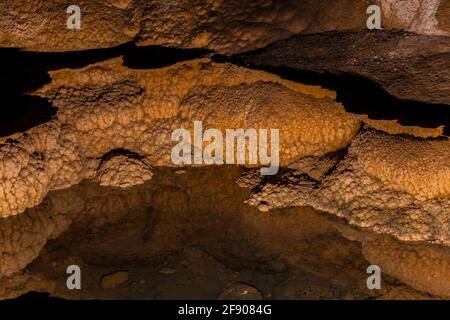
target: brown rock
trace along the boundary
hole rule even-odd
[[[380,31],[374,32],[362,31],[341,33],[337,32],[293,37],[279,42],[257,52],[247,54],[242,56],[245,62],[262,66],[290,68],[297,70],[307,70],[321,73],[328,72],[334,74],[346,73],[356,74],[373,81],[389,93],[398,98],[408,100],[415,100],[429,103],[450,105],[450,37],[430,36],[402,32]]]
[[[229,285],[223,292],[218,295],[217,299],[220,300],[262,300],[262,295],[260,291],[252,286],[244,283],[237,282]]]
[[[0,5],[0,11],[4,13],[0,25],[0,47],[16,47],[34,51],[66,51],[96,49],[116,46],[123,43],[137,41],[139,45],[159,45],[183,48],[206,48],[222,53],[230,54],[258,49],[269,44],[299,33],[314,33],[327,31],[366,30],[367,6],[374,4],[380,5],[383,10],[382,22],[385,29],[401,29],[424,34],[449,34],[448,2],[423,0],[415,1],[377,0],[338,0],[334,1],[322,0],[287,0],[283,1],[269,0],[246,1],[236,0],[203,0],[194,2],[190,0],[161,0],[149,1],[127,0],[106,0],[78,1],[77,5],[81,8],[82,30],[70,30],[66,29],[67,7],[73,3],[67,0],[59,1],[44,1],[33,3],[26,0],[3,1]]]
[[[102,288],[107,289],[113,289],[117,287],[119,285],[124,283],[128,281],[128,272],[126,271],[118,271],[104,276],[101,280],[101,284]]]

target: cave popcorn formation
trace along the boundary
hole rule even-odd
[[[447,137],[449,119],[440,119],[426,126],[416,119],[410,124],[399,118],[379,119],[350,111],[341,87],[313,81],[301,72],[315,72],[318,79],[325,74],[342,78],[347,74],[365,79],[384,94],[392,109],[398,104],[445,110],[450,107],[450,50],[449,1],[416,0],[403,5],[399,1],[376,0],[383,13],[383,30],[365,31],[368,2],[352,0],[327,1],[203,1],[193,4],[189,1],[93,1],[79,4],[82,9],[95,14],[83,16],[80,30],[60,30],[67,17],[61,14],[60,3],[40,3],[24,18],[19,15],[29,4],[19,0],[0,4],[5,16],[0,23],[0,46],[47,54],[114,47],[133,42],[137,51],[150,45],[187,49],[208,49],[200,56],[161,67],[150,68],[128,67],[126,53],[71,68],[55,68],[48,72],[50,81],[27,94],[47,100],[56,110],[55,116],[47,122],[0,139],[0,296],[16,296],[14,286],[60,291],[50,280],[27,269],[29,264],[39,259],[49,240],[57,241],[87,221],[99,225],[91,230],[93,237],[105,226],[120,224],[124,212],[158,209],[162,212],[181,215],[191,203],[199,195],[185,190],[196,187],[182,173],[166,180],[157,177],[161,170],[212,170],[204,163],[194,163],[193,169],[173,162],[173,131],[183,129],[195,136],[194,124],[201,122],[204,129],[215,129],[224,135],[230,129],[279,130],[279,172],[273,176],[259,175],[261,163],[246,160],[239,173],[227,178],[204,175],[210,179],[231,181],[247,195],[234,210],[254,215],[259,209],[261,219],[272,219],[276,223],[279,210],[315,211],[340,218],[341,224],[319,220],[323,234],[341,237],[337,242],[349,250],[351,240],[359,244],[360,259],[380,266],[386,274],[402,282],[406,288],[392,287],[385,297],[408,295],[450,298],[450,143]],[[204,184],[213,186],[210,196],[218,201],[233,202],[237,195],[204,178]],[[282,258],[292,263],[297,254],[283,251]],[[151,220],[157,234],[164,237],[164,227]],[[149,252],[153,254],[163,247],[157,240]],[[180,249],[182,241],[175,237],[172,250]],[[165,191],[158,198],[157,181]],[[38,21],[50,21],[45,31]],[[186,259],[193,255],[204,254],[187,250]],[[207,211],[206,203],[193,210]],[[218,205],[211,210],[230,210]],[[356,9],[347,13],[349,4]],[[113,213],[108,219],[106,207]],[[265,251],[282,249],[272,246]],[[84,245],[95,247],[95,241]],[[336,13],[347,12],[345,18]],[[287,74],[304,75],[296,78]]]

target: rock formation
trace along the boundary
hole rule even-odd
[[[449,35],[450,29],[448,22],[448,0],[420,0],[406,1],[384,0],[338,0],[331,3],[326,0],[290,0],[281,2],[274,0],[243,1],[237,0],[203,0],[194,2],[187,0],[158,0],[152,1],[130,0],[110,0],[78,1],[82,16],[82,25],[79,31],[73,32],[65,28],[68,16],[67,8],[75,3],[68,1],[30,3],[25,0],[16,0],[2,3],[0,8],[4,15],[0,25],[0,46],[5,47],[16,47],[34,51],[42,51],[46,52],[84,50],[111,47],[128,42],[135,42],[140,45],[157,45],[187,48],[206,48],[221,53],[230,54],[258,49],[282,39],[301,33],[318,33],[328,31],[362,30],[366,29],[367,9],[370,5],[379,5],[383,11],[383,27],[387,29],[401,29],[421,34],[434,35]]]
[[[20,97],[47,103],[52,112],[48,117],[11,114],[14,121],[0,140],[0,299],[14,298],[31,291],[47,292],[60,298],[177,298],[260,299],[324,298],[355,299],[450,299],[450,47],[449,0],[303,1],[172,0],[168,1],[112,0],[79,1],[81,30],[67,29],[69,1],[28,2],[17,0],[1,3],[0,51],[20,65],[23,53],[32,60],[25,68],[29,78],[10,83],[9,74],[0,77],[13,92],[0,95],[17,104]],[[278,131],[279,145],[276,175],[263,175],[261,169],[268,166],[261,156],[273,156],[278,140],[257,138],[253,147],[250,136],[233,136],[245,146],[241,149],[225,142],[218,147],[218,137],[228,137],[229,130],[242,130],[245,134]],[[73,264],[89,271],[83,292],[66,288],[66,267]],[[382,289],[370,290],[366,285],[368,265],[380,266],[383,278]],[[382,30],[367,30],[368,6],[376,4],[382,11]],[[195,141],[193,148],[174,139],[174,132],[181,130]],[[179,164],[173,159],[177,144],[190,161]],[[198,142],[198,123],[206,133]],[[148,51],[159,52],[150,63]],[[209,159],[202,150],[210,150]]]
[[[450,69],[449,65],[450,57],[450,36],[431,36],[399,31],[378,31],[369,33],[366,31],[334,32],[306,35],[300,35],[280,41],[256,52],[252,52],[243,55],[246,62],[258,65],[289,68],[336,74],[343,73],[356,74],[375,82],[390,94],[400,99],[426,102],[432,104],[450,104],[450,98],[448,93],[450,89]]]

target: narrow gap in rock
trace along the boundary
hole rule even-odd
[[[91,64],[122,56],[124,57],[124,65],[130,68],[140,69],[161,68],[183,61],[191,60],[204,56],[210,52],[204,50],[167,48],[158,46],[138,47],[131,42],[114,48],[90,50],[75,52],[52,52],[46,53],[21,51],[17,49],[0,49],[0,84],[2,89],[0,93],[1,108],[2,115],[0,119],[0,136],[7,136],[19,132],[23,132],[36,126],[47,122],[58,112],[47,99],[29,95],[30,92],[50,83],[49,71],[67,68],[81,68]]]
[[[303,70],[299,70],[287,67],[275,67],[269,66],[248,64],[239,59],[239,57],[228,57],[215,55],[214,60],[218,62],[223,62],[227,61],[239,65],[254,69],[261,70],[276,74],[285,79],[304,84],[317,85],[337,92],[337,101],[342,103],[347,111],[351,113],[368,115],[369,119],[386,120],[397,120],[401,125],[410,126],[417,126],[427,128],[434,128],[444,125],[444,135],[450,135],[450,106],[442,104],[432,104],[415,101],[405,100],[399,99],[389,94],[373,81],[367,78],[348,73],[333,74],[325,72],[321,73],[312,71]]]
[[[148,46],[146,47],[137,47],[124,55],[124,66],[134,69],[152,69],[165,67],[179,62],[191,60],[203,57],[211,53],[210,51],[198,49],[180,49],[155,46]]]

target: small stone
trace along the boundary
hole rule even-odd
[[[164,267],[159,270],[160,275],[161,274],[167,274],[165,275],[174,274],[176,273],[176,270],[172,268],[166,267]]]
[[[218,295],[217,299],[220,300],[262,300],[263,296],[259,290],[245,283],[236,282],[229,285],[223,292]]]
[[[107,289],[114,289],[115,287],[128,281],[128,272],[126,271],[119,271],[103,276],[101,283],[102,288]]]
[[[270,209],[269,205],[265,202],[261,202],[258,206],[257,209],[261,212],[268,212]]]

